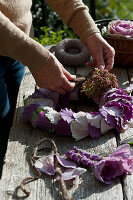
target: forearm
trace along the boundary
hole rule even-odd
[[[85,6],[81,0],[46,0],[49,5],[57,12],[63,21],[64,23],[73,28],[74,32],[78,35],[83,43],[86,44],[87,37],[92,34],[98,32],[100,32],[96,25],[94,21],[91,17],[88,10],[88,7]]]
[[[28,36],[16,26],[1,12],[0,13],[0,42],[0,55],[7,56],[8,56],[16,60],[18,60],[28,67],[32,70],[34,71],[43,66],[46,62],[49,57],[49,51],[47,50],[38,43],[32,39]]]

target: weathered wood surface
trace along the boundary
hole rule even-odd
[[[126,200],[132,200],[133,198],[133,191],[132,187],[133,183],[133,175],[129,175],[131,176],[123,177],[122,181],[123,187],[123,193]],[[120,141],[126,138],[126,137],[130,137],[133,136],[133,128],[132,128],[128,129],[128,130],[123,133],[125,134],[120,134]],[[127,73],[129,83],[133,83],[133,70],[132,68],[128,68]],[[128,84],[128,82],[126,83],[126,82],[125,80],[125,84],[127,84]],[[122,75],[125,76],[125,74]],[[124,84],[124,81],[123,82]]]
[[[49,137],[53,139],[57,145],[59,153],[62,155],[69,149],[70,149],[74,146],[84,149],[92,153],[97,153],[108,154],[115,150],[121,139],[130,135],[133,134],[132,131],[126,131],[126,133],[118,135],[113,131],[101,136],[98,140],[93,140],[88,137],[80,141],[76,142],[70,137],[59,137],[52,135],[46,133],[45,131],[37,129],[33,129],[30,125],[24,123],[22,118],[23,104],[23,99],[25,98],[33,92],[35,87],[35,83],[33,78],[29,71],[27,71],[21,85],[18,97],[15,115],[13,125],[10,134],[6,156],[1,180],[0,181],[0,200],[25,199],[24,195],[17,187],[21,182],[25,178],[34,174],[33,173],[29,161],[29,157],[36,143],[41,139],[45,137]],[[115,179],[111,185],[106,185],[96,180],[93,176],[89,168],[80,178],[76,180],[75,184],[78,184],[72,191],[75,200],[124,200],[133,200],[133,192],[132,188],[133,182],[133,175],[129,176]],[[62,198],[59,190],[59,186],[54,179],[45,175],[40,179],[30,183],[24,187],[31,192],[29,197],[26,199],[30,200],[54,200],[56,199],[61,200]],[[114,68],[113,71],[118,77],[119,86],[123,88],[126,87],[129,81],[132,82],[133,73],[132,69],[127,70],[123,68]],[[79,68],[75,70],[72,68],[66,68],[73,74],[80,74],[85,76],[88,71],[87,68],[83,68],[79,67]],[[94,106],[90,106],[86,107],[87,105],[77,104],[76,109],[74,106],[75,111],[82,110],[84,111],[93,110],[96,108]]]

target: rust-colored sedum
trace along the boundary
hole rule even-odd
[[[118,86],[117,80],[116,76],[108,71],[109,70],[96,68],[95,69],[91,77],[89,78],[82,84],[81,91],[83,93],[89,98],[93,98],[101,96],[104,93],[109,89],[112,88],[117,88]]]

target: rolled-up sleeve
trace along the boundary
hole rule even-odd
[[[21,62],[25,65],[29,67],[32,71],[38,70],[38,68],[42,67],[47,61],[49,57],[50,54],[48,50],[43,47],[38,43],[27,35],[15,25],[1,12],[0,13],[0,55],[10,57]]]
[[[63,22],[73,29],[76,34],[80,37],[81,41],[85,44],[88,36],[94,33],[100,32],[90,14],[89,15],[89,10],[87,6],[85,6],[83,2],[80,0],[46,0],[49,5],[58,13]]]

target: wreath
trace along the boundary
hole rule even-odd
[[[94,139],[107,132],[111,129],[116,129],[119,133],[123,130],[128,129],[132,122],[133,114],[133,110],[131,94],[132,90],[132,84],[125,91],[118,87],[116,76],[107,71],[96,68],[86,80],[84,77],[79,79],[79,81],[73,91],[68,93],[67,95],[60,95],[56,92],[45,89],[40,88],[36,88],[34,93],[24,100],[24,108],[23,117],[25,122],[30,122],[34,128],[39,128],[44,129],[48,132],[58,134],[56,135],[71,136],[77,140],[79,140],[88,136]],[[98,104],[99,108],[97,112],[86,112],[80,111],[76,113],[69,109],[67,107],[70,101],[76,100],[81,98],[81,94],[83,99],[84,97],[91,98]]]
[[[24,100],[24,106],[23,117],[25,122],[31,123],[34,128],[41,128],[58,135],[71,136],[77,140],[81,139],[88,136],[92,138],[96,138],[112,129],[116,129],[119,133],[123,130],[129,128],[133,121],[133,112],[132,99],[133,83],[123,91],[118,85],[116,76],[104,69],[104,70],[96,68],[93,72],[91,72],[87,78],[84,77],[76,78],[76,85],[73,90],[65,95],[60,95],[56,92],[36,87],[34,93]],[[70,180],[80,175],[87,170],[83,168],[77,167],[76,163],[91,168],[94,174],[95,178],[109,185],[113,179],[124,174],[130,174],[133,170],[133,158],[131,154],[130,146],[127,144],[118,147],[113,153],[106,157],[92,154],[76,147],[66,152],[65,157],[61,157],[58,153],[55,143],[51,139],[45,138],[35,147],[30,160],[33,168],[36,170],[37,174],[35,177],[29,177],[23,180],[20,187],[28,197],[29,193],[23,187],[28,181],[39,179],[42,173],[52,176],[56,174],[57,175],[57,179],[61,184],[62,194],[65,199],[71,198],[66,189],[64,181],[66,180]],[[86,60],[85,56],[79,50],[84,51],[88,54],[84,48],[80,46],[76,47],[76,51],[74,50],[75,46],[80,44],[78,40],[75,40],[76,44],[73,46],[69,39],[68,46],[65,39],[65,47],[60,43],[55,51],[56,56],[59,58],[61,63],[65,65],[64,60],[69,60],[68,65],[76,65],[74,55],[71,56],[72,52],[82,57],[82,63],[77,64],[85,64]],[[69,109],[67,107],[70,101],[77,101],[83,99],[87,100],[91,98],[99,107],[98,112],[84,112],[80,111],[76,113]],[[53,145],[54,149],[49,156],[37,157],[38,146],[45,141],[49,141]],[[63,54],[60,58],[60,55],[63,50]],[[63,168],[63,172],[59,169]],[[72,59],[65,59],[69,57]]]

